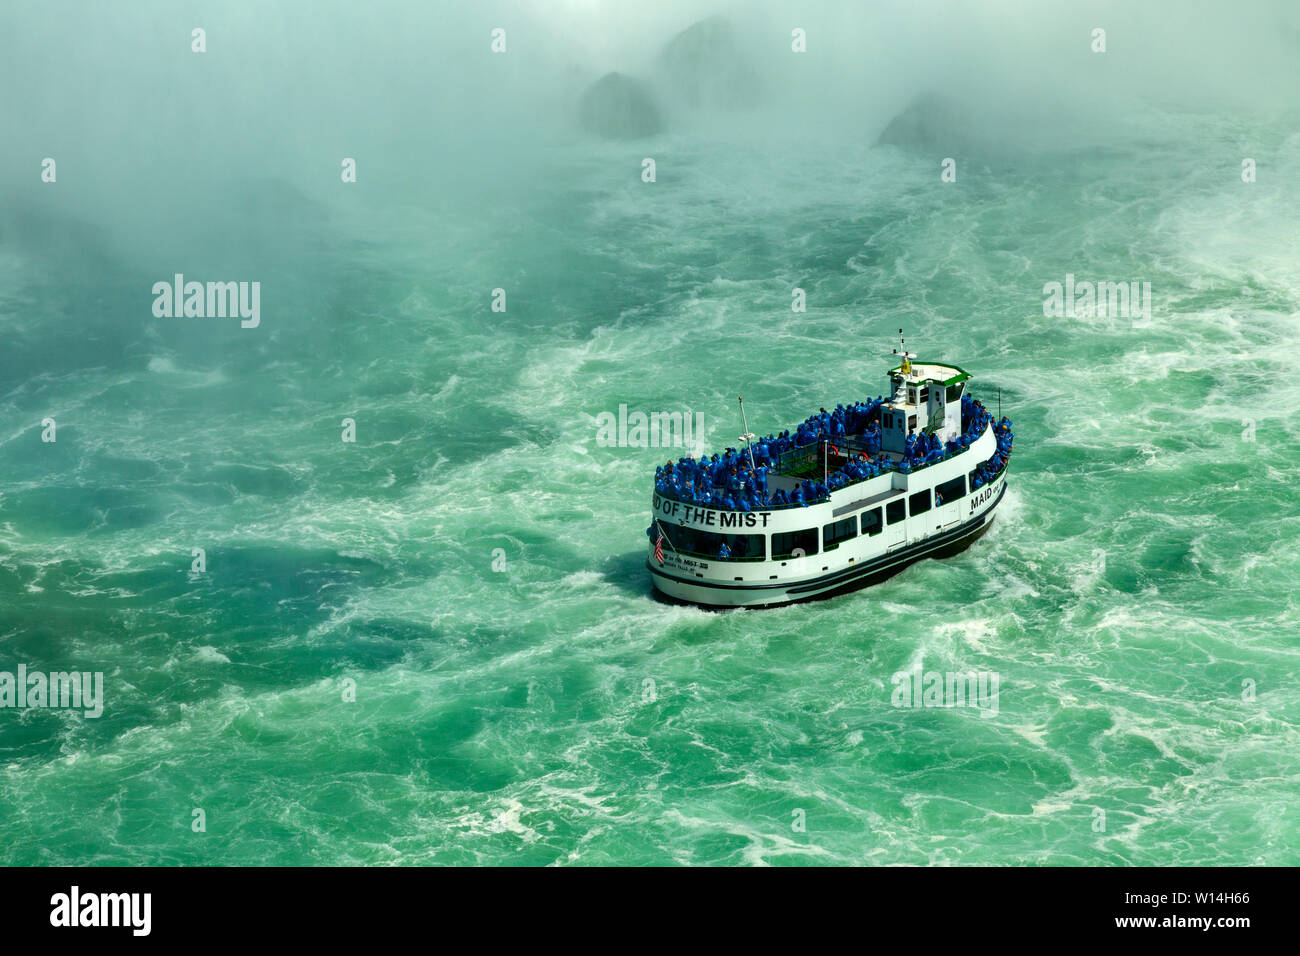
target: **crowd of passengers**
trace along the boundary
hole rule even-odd
[[[993,417],[982,404],[968,396],[962,395],[962,436],[944,443],[932,434],[921,432],[908,436],[904,456],[899,462],[881,451],[880,413],[884,398],[839,405],[831,412],[823,408],[799,425],[792,436],[789,430],[765,436],[752,445],[752,466],[749,451],[727,448],[724,453],[695,459],[691,455],[656,468],[655,489],[663,497],[711,508],[746,512],[804,506],[824,500],[836,489],[895,470],[907,473],[947,458],[963,450],[981,434]],[[813,449],[824,441],[834,445],[848,437],[856,437],[864,450],[825,481],[805,480],[790,492],[768,493],[768,476],[786,451]],[[1011,424],[1004,416],[995,428],[999,452],[980,471],[990,477],[1000,471],[1002,461],[1010,455]]]
[[[975,474],[971,482],[972,491],[993,480],[999,474],[1011,455],[1014,437],[1010,421],[1004,415],[994,427],[994,432],[997,442],[997,451],[985,462],[976,469]]]

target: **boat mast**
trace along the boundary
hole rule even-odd
[[[742,421],[743,433],[738,437],[747,443],[747,449],[751,463],[751,468],[757,475],[757,470],[753,455],[752,446],[752,441],[756,436],[749,431],[743,405],[743,396],[739,396],[738,399]]]
[[[894,404],[904,404],[906,400],[906,378],[911,372],[910,358],[913,357],[905,349],[905,341],[902,336],[904,329],[899,329],[901,352],[899,348],[893,350],[894,355],[902,355],[902,363],[900,367],[900,377],[898,383],[898,390],[895,395]]]

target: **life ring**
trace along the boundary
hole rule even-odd
[[[840,453],[837,448],[833,445],[828,445],[828,451],[838,456]]]

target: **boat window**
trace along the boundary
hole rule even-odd
[[[917,404],[917,391],[914,387],[909,390],[909,404]]]
[[[935,488],[937,504],[948,504],[961,498],[966,494],[966,476],[960,475],[948,481],[940,484]]]
[[[917,416],[913,415],[908,417],[908,426],[909,432],[915,430],[917,425]]]
[[[898,500],[889,503],[886,507],[886,513],[887,523],[891,525],[903,520],[906,518],[905,501],[900,497]]]
[[[909,511],[912,516],[916,516],[929,511],[932,505],[932,495],[930,490],[928,489],[915,493],[909,497]]]
[[[958,384],[948,386],[946,392],[946,400],[949,405],[960,400],[963,388],[962,384]]]
[[[728,557],[733,560],[762,560],[765,556],[765,535],[723,534],[681,526],[661,519],[658,523],[666,537],[665,551],[673,550],[693,556],[717,559],[721,557],[723,544],[727,546]]]
[[[875,535],[880,533],[883,529],[881,518],[881,508],[877,508],[861,513],[861,533],[864,535]],[[897,504],[902,505],[901,500]]]
[[[791,557],[796,550],[800,550],[806,555],[813,555],[818,553],[818,531],[815,527],[794,532],[776,533],[772,534],[771,553],[773,559],[785,559]]]
[[[856,516],[843,519],[823,526],[823,550],[828,551],[835,549],[841,541],[852,539],[858,535]]]
[[[928,401],[929,393],[929,387],[925,387],[920,390],[918,402],[925,405]]]

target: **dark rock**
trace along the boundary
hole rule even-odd
[[[892,119],[877,139],[877,145],[892,145],[908,150],[945,151],[948,156],[978,142],[981,138],[977,125],[966,111],[962,110],[955,102],[933,93],[924,93],[916,98],[908,107]]]
[[[659,111],[644,84],[623,74],[612,72],[600,78],[583,92],[579,105],[579,121],[585,129],[602,136],[618,139],[633,139],[652,135],[662,130],[662,122]]]
[[[659,68],[684,104],[697,108],[745,109],[757,105],[761,97],[762,84],[760,74],[744,51],[737,32],[728,20],[719,15],[700,21],[678,34],[666,44],[659,57]]]

